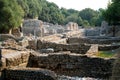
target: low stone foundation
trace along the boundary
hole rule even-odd
[[[92,59],[92,57],[88,57],[84,55],[67,53],[62,53],[62,52],[60,53],[56,53],[52,54],[54,53],[48,54],[39,54],[35,53],[31,54],[31,57],[30,55],[28,66],[31,67],[44,68],[49,69],[54,71],[58,74],[60,75],[77,76],[84,77],[82,76],[87,77],[108,78],[111,76],[112,72],[112,70],[114,59],[105,59],[93,57]]]
[[[49,70],[42,69],[36,68],[14,68],[10,69],[5,69],[2,74],[3,80],[57,80],[57,75],[53,72]]]
[[[103,51],[114,50],[120,48],[120,44],[117,44],[113,45],[99,45],[98,48],[99,51]]]
[[[24,63],[26,63],[27,65],[30,54],[30,52],[28,51],[16,51],[12,50],[14,51],[10,50],[7,50],[3,49],[2,51],[4,52],[0,54],[2,55],[0,62],[1,66],[0,67],[1,70],[5,68],[8,68],[18,66]],[[22,65],[25,66],[26,68],[26,65]],[[8,52],[9,52],[9,53],[8,54]]]
[[[78,44],[82,43],[93,44],[110,44],[120,42],[120,38],[118,37],[110,37],[112,38],[104,37],[106,38],[102,37],[71,37],[73,38],[68,38],[67,42],[69,43],[67,44],[72,44],[77,43]]]
[[[69,51],[75,53],[84,54],[89,50],[90,46],[91,45],[79,44],[60,44],[48,42],[44,42],[40,40],[38,40],[37,45],[38,50],[42,49],[53,48],[55,52],[62,51]]]

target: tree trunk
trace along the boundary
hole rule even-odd
[[[113,37],[115,37],[115,30],[116,26],[113,26]]]
[[[9,34],[12,34],[12,29],[10,29],[9,32]]]

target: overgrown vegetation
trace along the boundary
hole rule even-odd
[[[110,58],[114,57],[116,53],[112,51],[98,51],[100,52],[96,55],[99,57],[104,58]]]

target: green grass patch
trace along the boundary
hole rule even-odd
[[[103,58],[110,58],[114,57],[116,53],[112,51],[99,51],[98,55],[96,56]]]

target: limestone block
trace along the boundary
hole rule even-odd
[[[15,52],[17,53],[11,53],[4,56],[6,59],[6,67],[9,67],[16,66],[22,63],[21,54],[20,52]]]
[[[94,44],[94,46],[93,44],[87,52],[86,55],[91,56],[96,56],[98,53],[98,44]]]

